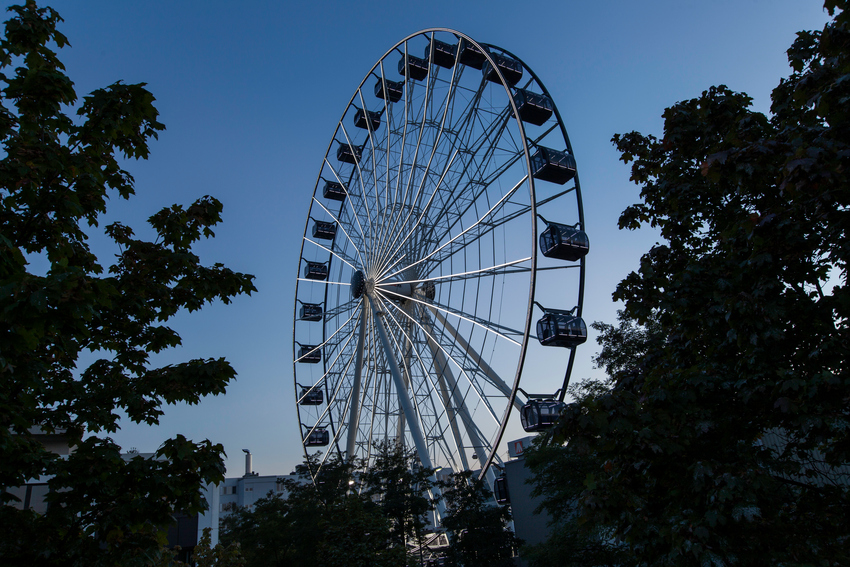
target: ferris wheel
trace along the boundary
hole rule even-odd
[[[368,467],[379,442],[399,442],[415,450],[424,467],[486,472],[503,458],[502,436],[520,411],[527,432],[545,427],[556,395],[527,395],[523,390],[553,391],[568,382],[577,346],[587,339],[586,325],[581,320],[588,238],[585,232],[580,189],[572,148],[559,113],[543,83],[516,55],[452,30],[434,28],[415,33],[392,47],[372,68],[354,92],[333,133],[319,171],[302,238],[295,299],[293,359],[298,418],[306,453],[320,452],[320,463],[335,454],[359,459]]]

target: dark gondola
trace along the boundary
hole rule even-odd
[[[566,405],[562,402],[552,399],[529,399],[522,408],[520,414],[521,422],[523,429],[527,432],[537,432],[549,429],[556,423]]]
[[[460,62],[465,65],[476,69],[481,70],[486,60],[484,53],[473,44],[465,40],[461,40],[460,45]]]
[[[344,201],[347,195],[347,193],[343,185],[339,183],[330,181],[327,180],[323,188],[323,197],[331,200],[340,201]]]
[[[452,44],[437,40],[433,40],[433,57],[432,62],[436,65],[446,68],[451,68],[455,65],[456,55],[458,47],[458,44]],[[431,54],[431,42],[430,40],[425,49],[425,58],[427,59]]]
[[[318,348],[317,345],[300,345],[299,354],[297,362],[314,364],[321,362],[321,348]]]
[[[323,320],[323,309],[321,304],[315,303],[303,303],[300,309],[300,320],[314,322]]]
[[[531,159],[532,170],[534,178],[559,184],[564,184],[573,178],[576,172],[576,162],[572,155],[564,151],[559,151],[549,148],[539,146]]]
[[[306,279],[323,281],[327,279],[328,275],[328,268],[326,264],[318,262],[307,261],[303,273]]]
[[[371,111],[361,109],[357,109],[354,116],[354,123],[357,128],[366,129],[370,129],[374,132],[381,126],[381,112]]]
[[[537,323],[537,336],[540,343],[545,346],[552,346],[572,348],[584,343],[587,339],[587,327],[582,318],[574,315],[569,311],[547,309],[542,317]]]
[[[322,446],[328,446],[330,439],[329,432],[323,428],[316,428],[308,435],[304,442],[304,445],[309,447]]]
[[[324,400],[322,390],[315,388],[311,390],[307,388],[302,388],[301,390],[299,404],[302,405],[308,405],[313,406],[322,404]]]
[[[494,497],[497,503],[502,504],[510,503],[509,492],[508,494],[507,478],[503,475],[495,478],[493,487]]]
[[[335,237],[337,227],[335,223],[315,220],[312,233],[314,238],[328,240],[332,241]]]
[[[522,77],[523,71],[521,63],[516,60],[500,54],[491,52],[491,57],[495,63],[505,80],[510,86],[514,86]],[[495,83],[501,82],[498,75],[491,65],[489,61],[485,61],[482,70],[484,77],[488,80]]]
[[[540,235],[539,240],[540,248],[544,256],[570,261],[577,261],[589,253],[589,239],[586,233],[574,226],[560,224],[547,221],[547,227]]]
[[[361,146],[352,145],[345,143],[340,143],[336,153],[337,153],[337,159],[342,162],[346,163],[355,164],[361,159],[363,147]]]
[[[513,98],[519,112],[520,118],[524,121],[538,126],[543,124],[552,116],[554,109],[554,105],[551,99],[547,95],[532,92],[524,89],[516,89]]]
[[[403,82],[399,81],[384,80],[378,79],[375,85],[374,90],[375,96],[379,98],[388,100],[391,102],[396,102],[400,100],[403,94]],[[384,82],[386,85],[386,91],[384,88]]]
[[[399,60],[398,71],[401,75],[406,76],[409,72],[409,78],[416,80],[422,80],[427,76],[429,67],[428,60],[407,54],[407,65],[405,65],[405,58],[404,56]]]

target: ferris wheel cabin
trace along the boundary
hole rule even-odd
[[[315,220],[312,233],[314,238],[328,240],[334,240],[337,228],[335,223],[323,221]]]
[[[541,146],[538,146],[537,150],[531,158],[532,174],[537,179],[562,185],[568,182],[575,176],[576,170],[576,163],[574,157],[570,154],[564,151],[559,151]]]
[[[363,146],[358,146],[345,143],[340,143],[336,153],[338,160],[344,163],[356,164],[362,157]]]
[[[540,234],[539,241],[540,248],[544,256],[570,261],[578,261],[589,252],[589,238],[587,234],[576,227],[547,221],[547,228]]]
[[[344,201],[347,195],[346,191],[343,185],[337,182],[333,182],[327,181],[323,188],[323,197],[335,201]]]
[[[325,263],[309,261],[306,261],[305,267],[303,273],[305,279],[323,281],[327,279],[328,275],[328,267]]]
[[[548,96],[523,89],[517,88],[512,96],[519,112],[520,118],[524,121],[538,126],[543,124],[552,116],[554,108],[554,104]]]
[[[494,498],[498,504],[503,504],[510,503],[510,500],[507,483],[507,479],[503,472],[502,475],[494,479],[493,488]]]
[[[400,100],[403,94],[403,82],[387,80],[388,79],[383,80],[379,78],[374,87],[374,93],[377,98],[388,100],[391,102],[396,102]],[[386,92],[384,88],[384,81],[386,84]]]
[[[354,116],[354,123],[355,127],[363,129],[370,129],[375,132],[381,125],[381,112],[377,111],[370,111],[362,109],[357,109]]]
[[[481,70],[486,60],[484,53],[473,44],[463,39],[460,42],[461,49],[460,62],[465,65],[476,69]]]
[[[297,362],[313,364],[321,362],[321,349],[316,345],[301,345],[299,351],[299,356]]]
[[[304,441],[304,445],[309,447],[326,446],[329,444],[330,439],[329,432],[323,428],[314,428]]]
[[[445,68],[452,68],[455,64],[458,45],[445,42],[438,40],[433,40],[433,56],[432,63]],[[430,39],[428,44],[425,48],[425,56],[426,60],[431,55],[432,43]]]
[[[526,432],[537,432],[547,430],[554,426],[567,404],[553,399],[535,399],[533,398],[528,400],[522,408],[520,412],[521,423],[523,428]]]
[[[312,322],[321,321],[323,317],[323,311],[322,304],[314,303],[303,303],[300,309],[300,320],[305,321],[310,321]]]
[[[489,53],[505,80],[510,86],[514,86],[522,77],[523,71],[521,63],[516,60],[494,52]],[[491,82],[497,83],[501,82],[497,72],[491,67],[490,62],[485,60],[482,70],[484,77]]]
[[[398,73],[406,77],[409,71],[409,77],[420,82],[427,76],[429,67],[428,60],[408,54],[405,59],[404,55],[398,62]]]
[[[537,336],[540,343],[545,346],[552,346],[572,348],[584,343],[587,339],[587,327],[582,318],[574,315],[569,311],[547,309],[542,317],[537,323]]]
[[[310,406],[320,405],[324,402],[322,390],[315,388],[311,390],[307,388],[302,388],[300,394],[299,401],[299,405]]]

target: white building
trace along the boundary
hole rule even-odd
[[[198,517],[198,539],[199,541],[205,528],[211,528],[211,545],[216,545],[219,540],[219,526],[222,519],[242,507],[252,508],[257,500],[267,496],[270,492],[282,498],[287,497],[282,480],[289,479],[305,482],[309,480],[292,474],[261,476],[252,469],[252,456],[250,452],[243,449],[246,455],[246,464],[245,473],[242,477],[226,478],[223,483],[216,485],[209,484],[204,487],[204,495],[207,501],[209,508],[206,513]]]

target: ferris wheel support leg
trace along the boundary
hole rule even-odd
[[[469,344],[456,330],[449,322],[444,315],[434,308],[429,306],[431,311],[457,343],[470,357],[473,362],[478,365],[490,380],[503,394],[509,398],[511,394],[511,389],[506,383]],[[517,410],[521,410],[524,404],[516,397],[514,399],[514,406]]]
[[[438,366],[440,379],[448,382],[449,389],[452,393],[458,412],[459,412],[472,444],[476,448],[479,455],[479,461],[486,449],[483,443],[463,401],[460,397],[457,385],[450,367],[446,358],[441,351],[436,345],[432,338],[428,338],[428,344],[430,349]],[[492,489],[495,480],[495,476],[491,467],[486,471],[487,479]],[[464,454],[464,462],[466,462]]]
[[[348,425],[348,433],[346,449],[346,458],[351,459],[355,456],[355,447],[357,431],[358,429],[360,392],[362,377],[363,359],[366,325],[366,308],[364,304],[361,313],[354,373],[354,382],[352,388],[350,410]]]
[[[449,390],[446,385],[446,381],[441,372],[438,372],[438,381],[440,392],[449,422],[452,433],[460,457],[462,469],[466,470],[470,469],[465,449],[464,450],[462,437],[458,426],[456,413],[453,408],[451,397]],[[441,363],[437,362],[438,366]]]
[[[413,438],[413,443],[420,461],[425,468],[432,469],[435,467],[431,462],[431,457],[428,453],[428,447],[419,425],[419,421],[407,396],[407,390],[404,386],[404,381],[392,350],[383,321],[384,314],[376,309],[371,297],[369,297],[369,305],[372,309],[372,316],[375,321],[375,326],[378,330],[378,335],[390,366],[390,370],[398,395],[398,401],[410,427],[410,434]],[[431,477],[435,484],[432,491],[437,504],[437,514],[440,519],[446,516],[446,508],[439,490],[436,485],[437,477],[436,473]]]

